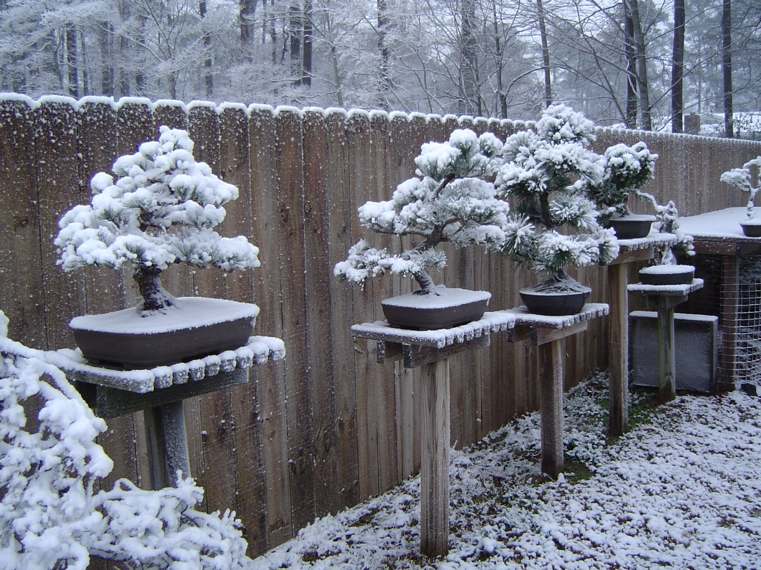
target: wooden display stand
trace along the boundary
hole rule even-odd
[[[654,305],[658,315],[658,360],[659,377],[658,398],[659,404],[671,400],[676,397],[676,377],[674,343],[675,334],[674,323],[674,307],[686,301],[689,294],[703,288],[703,279],[693,279],[692,284],[678,285],[650,285],[638,284],[628,285],[629,293],[644,295],[650,304]]]
[[[539,348],[541,395],[542,471],[555,477],[563,467],[562,429],[563,361],[562,339],[586,330],[589,320],[608,314],[608,304],[587,304],[579,314],[559,317],[536,315],[527,312],[526,307],[485,313],[481,320],[450,329],[421,331],[394,328],[383,322],[359,324],[352,327],[353,337],[375,341],[377,360],[402,359],[405,368],[423,367],[417,411],[421,428],[421,552],[428,556],[442,556],[448,552],[449,515],[449,498],[448,475],[450,436],[450,394],[449,357],[461,351],[488,347],[491,333],[507,333],[509,341],[531,341]]]
[[[663,233],[654,233],[644,238],[623,240],[619,240],[619,255],[608,270],[608,297],[610,305],[609,350],[609,413],[608,432],[609,436],[621,436],[628,428],[629,394],[628,386],[629,372],[628,350],[629,344],[629,327],[628,320],[629,310],[627,289],[628,285],[629,264],[639,262],[647,261],[653,258],[657,248],[674,245],[677,240],[676,235]]]
[[[510,331],[515,325],[514,317],[502,311],[485,313],[481,320],[450,329],[419,331],[394,328],[383,322],[359,324],[352,327],[352,333],[355,339],[362,338],[375,341],[377,359],[380,363],[385,359],[402,359],[405,368],[423,367],[417,411],[421,428],[421,514],[420,518],[421,552],[428,556],[438,556],[446,554],[448,550],[449,518],[449,497],[448,476],[450,437],[450,380],[449,357],[462,351],[486,347],[490,345],[490,334]]]
[[[146,431],[150,460],[151,488],[158,489],[169,485],[176,486],[178,470],[185,477],[191,476],[183,403],[186,399],[249,382],[249,370],[252,366],[283,359],[285,355],[282,340],[270,337],[251,337],[246,346],[189,362],[157,367],[149,370],[120,370],[88,364],[77,351],[67,349],[46,353],[46,360],[60,368],[76,385],[85,400],[98,417],[110,418],[144,410]]]
[[[564,467],[563,432],[564,355],[563,340],[586,330],[590,320],[608,315],[609,305],[600,303],[587,303],[579,314],[562,316],[548,316],[529,313],[525,307],[504,311],[514,316],[516,324],[513,340],[530,340],[538,349],[540,394],[541,406],[541,428],[542,472],[552,477],[557,477]]]

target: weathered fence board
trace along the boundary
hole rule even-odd
[[[0,305],[11,317],[11,336],[39,348],[71,346],[68,319],[84,311],[106,311],[138,301],[130,274],[90,270],[64,275],[56,265],[53,239],[61,213],[89,197],[89,179],[97,170],[108,170],[116,157],[157,136],[159,124],[188,128],[196,144],[196,156],[208,162],[221,178],[240,187],[240,199],[228,205],[222,234],[249,236],[260,249],[261,269],[225,275],[218,270],[171,269],[165,283],[171,293],[217,295],[260,305],[257,332],[284,337],[288,348],[287,362],[258,369],[250,384],[188,402],[186,413],[192,469],[206,489],[206,509],[235,508],[244,523],[252,555],[280,543],[318,515],[334,512],[387,489],[420,469],[419,420],[415,412],[421,372],[374,362],[374,355],[356,351],[348,327],[355,322],[382,318],[380,298],[412,291],[412,280],[392,276],[369,283],[361,291],[334,280],[332,267],[361,236],[375,245],[408,246],[411,239],[369,237],[357,220],[356,208],[367,200],[388,199],[397,184],[413,175],[414,159],[423,141],[445,139],[455,127],[494,132],[502,139],[523,125],[507,121],[435,116],[269,108],[128,99],[114,105],[103,98],[30,100],[17,97],[0,100],[0,199],[7,207],[0,209]],[[489,350],[451,358],[453,380],[451,405],[452,443],[463,446],[538,405],[538,352],[527,343],[510,343],[496,339]],[[643,139],[660,156],[656,179],[646,187],[661,200],[672,198],[684,215],[741,204],[741,198],[718,183],[720,173],[761,153],[761,143],[611,130],[601,130],[597,147]],[[439,280],[451,285],[491,290],[495,309],[520,304],[518,289],[532,284],[536,276],[494,254],[448,249],[449,265]],[[144,417],[139,413],[112,420],[102,442],[117,463],[114,473],[147,484]],[[607,363],[607,325],[603,319],[591,324],[588,331],[565,342],[565,367],[569,386]],[[592,301],[604,301],[607,293],[606,269],[588,267],[575,275],[594,289]]]

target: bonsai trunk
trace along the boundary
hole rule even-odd
[[[432,294],[433,292],[434,283],[430,275],[425,270],[421,270],[413,275],[415,279],[421,288],[421,289],[415,293],[421,294]]]
[[[174,299],[165,291],[161,285],[160,276],[162,270],[155,267],[139,266],[134,274],[134,278],[138,286],[143,300],[142,311],[156,311],[174,305]]]
[[[581,292],[586,291],[589,289],[565,273],[564,269],[561,268],[553,273],[546,279],[532,289],[537,292]]]

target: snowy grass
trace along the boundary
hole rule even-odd
[[[485,568],[643,568],[673,565],[682,568],[757,568],[761,529],[761,400],[738,392],[722,396],[684,396],[667,405],[654,409],[646,393],[635,395],[631,432],[614,442],[606,442],[607,377],[600,373],[570,392],[567,398],[565,444],[568,471],[557,481],[547,481],[538,470],[539,444],[538,414],[525,415],[462,452],[452,452],[450,471],[450,554],[444,559],[424,559],[419,556],[419,478],[410,479],[386,494],[334,516],[324,517],[301,531],[297,537],[254,561],[254,568]]]

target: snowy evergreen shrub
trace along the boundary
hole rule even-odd
[[[655,165],[658,155],[650,152],[646,144],[641,141],[631,146],[620,143],[607,148],[601,160],[602,178],[596,183],[589,185],[590,194],[600,208],[600,216],[601,220],[628,214],[627,200],[629,196],[647,182],[654,175]]]
[[[591,189],[599,187],[605,180],[606,171],[601,157],[590,149],[594,136],[594,124],[565,105],[553,105],[546,110],[536,125],[536,131],[528,130],[517,132],[506,139],[502,152],[503,164],[498,169],[496,184],[499,198],[511,201],[514,210],[508,223],[507,238],[503,251],[536,270],[547,274],[548,278],[535,289],[539,291],[584,291],[589,290],[566,275],[565,267],[610,263],[619,253],[614,231],[602,228],[598,221],[599,211],[591,196]]]
[[[417,176],[401,183],[393,193],[391,200],[379,202],[369,201],[358,209],[360,224],[376,233],[422,238],[417,245],[399,253],[372,247],[362,239],[350,249],[347,259],[335,265],[334,273],[338,278],[361,285],[366,279],[387,273],[401,274],[414,278],[420,286],[420,293],[435,293],[434,284],[428,270],[442,268],[446,262],[445,254],[435,248],[444,241],[459,247],[479,245],[498,250],[504,246],[510,226],[508,219],[508,205],[496,198],[494,184],[488,181],[495,175],[495,158],[503,145],[494,135],[487,133],[477,137],[473,130],[454,130],[447,143],[431,142],[422,145],[420,154],[415,160]]]
[[[196,161],[193,156],[193,142],[185,131],[161,126],[159,140],[142,143],[137,153],[118,157],[113,166],[113,176],[102,171],[91,179],[92,199],[90,205],[79,205],[68,211],[59,222],[60,230],[55,242],[59,252],[59,263],[66,272],[88,265],[118,269],[125,264],[134,267],[134,276],[143,298],[143,310],[154,311],[173,305],[172,297],[161,288],[160,273],[173,263],[187,263],[197,267],[215,266],[225,271],[258,267],[258,249],[242,236],[231,238],[221,237],[213,228],[221,224],[225,216],[224,205],[238,197],[238,188],[217,178],[206,163]]]
[[[757,173],[761,172],[761,155],[743,164],[743,168],[735,168],[723,173],[720,178],[721,182],[728,184],[748,193],[749,197],[746,206],[746,215],[749,220],[754,218],[754,207],[755,197],[761,188],[761,184],[754,187],[752,183],[752,172],[753,168],[757,168]]]
[[[106,422],[95,416],[60,370],[44,361],[44,353],[30,349],[5,337],[5,332],[0,337],[0,569],[88,568],[91,555],[123,562],[134,568],[219,569],[243,568],[249,559],[245,557],[246,545],[233,512],[209,514],[195,510],[204,493],[191,479],[179,480],[178,487],[151,491],[141,490],[125,479],[118,480],[111,490],[95,491],[95,485],[112,471],[113,463],[95,439],[106,430]],[[29,410],[37,410],[36,419],[28,418]],[[8,322],[0,310],[0,323]]]

